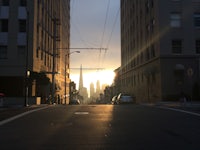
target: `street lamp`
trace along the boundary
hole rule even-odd
[[[28,40],[29,36],[29,12],[27,8],[26,9],[26,16],[27,14],[26,23],[27,21],[26,26],[26,54],[25,69],[25,98],[24,105],[25,107],[28,106],[28,102],[29,90],[28,80],[30,75],[30,72],[28,68],[29,68],[29,57],[28,59],[29,55],[29,46],[28,48],[29,44],[29,38]]]
[[[80,53],[80,51],[73,51],[71,52],[66,54],[65,57],[65,87],[64,91],[65,99],[65,105],[66,103],[66,96],[67,92],[66,94],[67,80],[67,57],[68,59],[70,54],[71,55],[73,53]],[[69,73],[70,75],[70,72]],[[69,77],[70,79],[70,76]]]

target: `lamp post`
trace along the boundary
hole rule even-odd
[[[73,51],[71,52],[66,54],[65,57],[65,86],[64,90],[65,100],[65,105],[66,103],[66,96],[67,92],[66,94],[67,84],[67,59],[69,58],[69,54],[70,55],[73,53],[80,53],[80,51]],[[69,73],[70,75],[70,72]],[[70,76],[69,77],[70,79]]]
[[[30,72],[28,68],[29,68],[29,57],[28,59],[29,55],[29,47],[28,49],[29,43],[29,38],[28,40],[29,36],[29,12],[27,8],[26,9],[26,16],[27,14],[26,21],[26,54],[25,69],[25,98],[24,105],[25,107],[28,106],[28,100],[29,88],[28,81],[30,74]]]

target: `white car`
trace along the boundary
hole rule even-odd
[[[118,96],[116,95],[114,96],[113,97],[111,101],[111,104],[118,104],[116,103],[117,99]]]
[[[135,103],[134,98],[133,97],[129,95],[125,95],[120,93],[117,98],[116,102],[118,103],[116,104],[131,104]]]

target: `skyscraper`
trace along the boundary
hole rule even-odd
[[[181,93],[190,97],[198,97],[200,81],[200,35],[200,0],[121,0],[121,69],[120,73],[121,85],[121,92],[128,93],[136,97],[137,102],[153,102],[163,100],[174,100],[179,98]]]
[[[90,97],[94,97],[95,96],[95,92],[94,85],[92,82],[90,85]]]
[[[82,68],[82,64],[80,67],[80,71],[79,84],[79,90],[83,88],[83,79]]]
[[[87,88],[84,87],[83,82],[83,75],[82,70],[82,66],[81,64],[80,70],[79,85],[79,95],[83,98],[79,100],[81,100],[81,103],[87,103],[88,97]]]
[[[98,97],[101,92],[100,83],[100,82],[101,81],[97,80],[96,85],[96,93]]]
[[[16,96],[21,97],[25,95],[24,88],[27,73],[31,76],[35,73],[44,73],[49,79],[52,84],[52,73],[55,73],[55,94],[64,95],[65,77],[64,67],[69,65],[69,60],[65,65],[65,55],[69,53],[69,49],[64,50],[61,48],[69,48],[69,40],[70,26],[69,22],[70,16],[70,0],[0,0],[0,71],[0,91],[3,91],[8,96]],[[28,88],[29,86],[28,96],[37,96],[44,97],[50,94],[51,84],[45,85],[47,87],[43,88],[40,81],[36,79],[35,82],[29,82]],[[69,79],[67,79],[67,85],[69,85]],[[60,72],[60,74],[56,73]]]

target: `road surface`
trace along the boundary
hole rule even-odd
[[[196,150],[200,149],[200,116],[161,108],[137,105],[69,105],[67,106],[59,105],[47,107],[41,110],[32,112],[5,124],[0,126],[0,149],[2,150],[6,149],[49,150],[93,150],[100,149],[113,150],[117,149],[128,150],[174,150]]]

